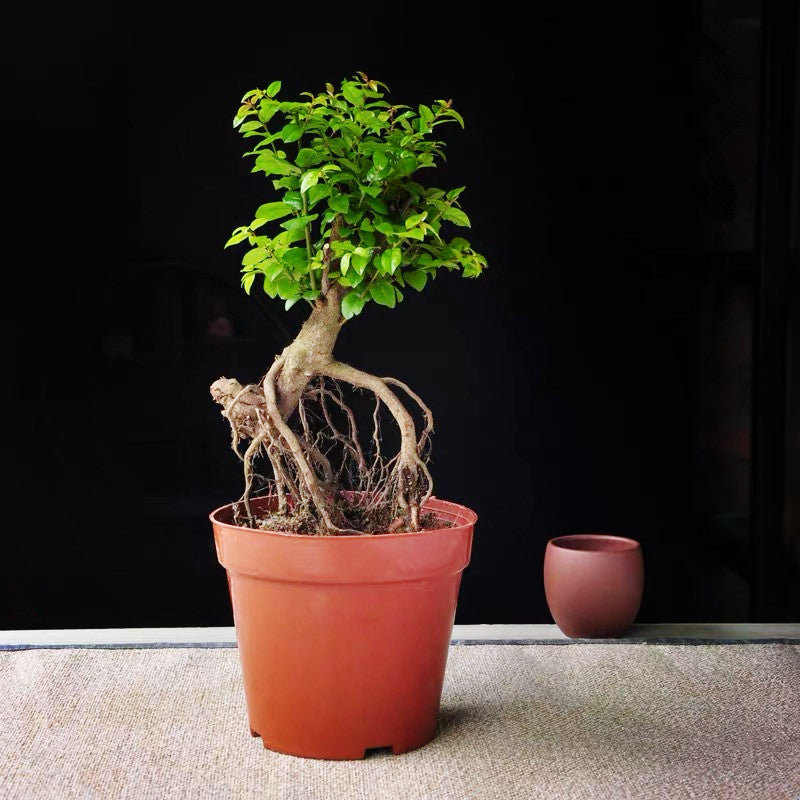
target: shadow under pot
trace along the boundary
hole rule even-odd
[[[615,638],[624,634],[632,625],[639,610],[643,591],[644,574],[642,551],[639,543],[634,539],[606,534],[574,534],[554,538],[547,542],[544,560],[544,589],[549,610],[557,626],[569,638]]]

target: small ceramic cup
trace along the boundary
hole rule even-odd
[[[642,551],[639,543],[633,539],[609,534],[575,534],[552,538],[546,545],[544,560],[544,590],[550,612],[558,628],[569,638],[616,638],[625,633],[633,623],[639,610],[643,590],[644,576]]]

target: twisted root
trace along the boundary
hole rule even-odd
[[[277,358],[260,385],[241,385],[238,381],[222,377],[211,385],[211,393],[231,427],[233,449],[244,465],[245,487],[240,503],[245,507],[239,524],[329,535],[419,530],[435,522],[420,512],[432,493],[433,483],[427,462],[434,419],[430,410],[406,384],[392,377],[381,378],[331,359],[314,375],[308,376],[308,384],[296,403],[299,430],[294,430],[285,417],[279,389],[284,357]],[[370,460],[365,454],[354,410],[345,400],[342,384],[370,392],[375,400],[372,421]],[[250,501],[255,488],[255,460],[262,454],[273,468],[267,490],[277,498],[277,509],[266,519],[256,519]],[[380,414],[382,406],[391,414],[400,432],[400,451],[388,459],[381,451]],[[413,417],[392,387],[397,387],[414,402],[426,421],[418,438]],[[336,453],[340,462],[337,470],[331,461]],[[250,440],[243,454],[240,450],[241,443]]]

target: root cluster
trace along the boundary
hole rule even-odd
[[[243,463],[245,491],[236,505],[235,523],[249,527],[316,535],[366,534],[423,530],[448,525],[424,510],[424,504],[431,496],[433,484],[428,466],[433,422],[431,411],[407,385],[393,378],[378,378],[339,362],[329,361],[323,373],[306,377],[305,384],[287,408],[286,392],[281,392],[281,377],[288,371],[284,357],[279,357],[261,383],[244,385],[233,379],[221,378],[211,385],[212,398],[222,406],[222,414],[230,424],[233,450]],[[387,447],[384,431],[387,414],[394,422],[390,434],[399,433],[399,447]],[[255,511],[253,498],[268,496],[268,511]],[[421,419],[418,434],[414,416]]]

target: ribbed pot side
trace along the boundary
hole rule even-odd
[[[299,756],[326,759],[359,759],[371,748],[390,748],[396,755],[422,746],[435,737],[441,693],[462,573],[469,561],[476,514],[466,507],[432,497],[424,508],[453,523],[453,527],[423,532],[357,536],[309,536],[254,530],[233,525],[231,504],[219,508],[210,514],[219,561],[227,571],[251,734],[260,736],[267,749]]]

